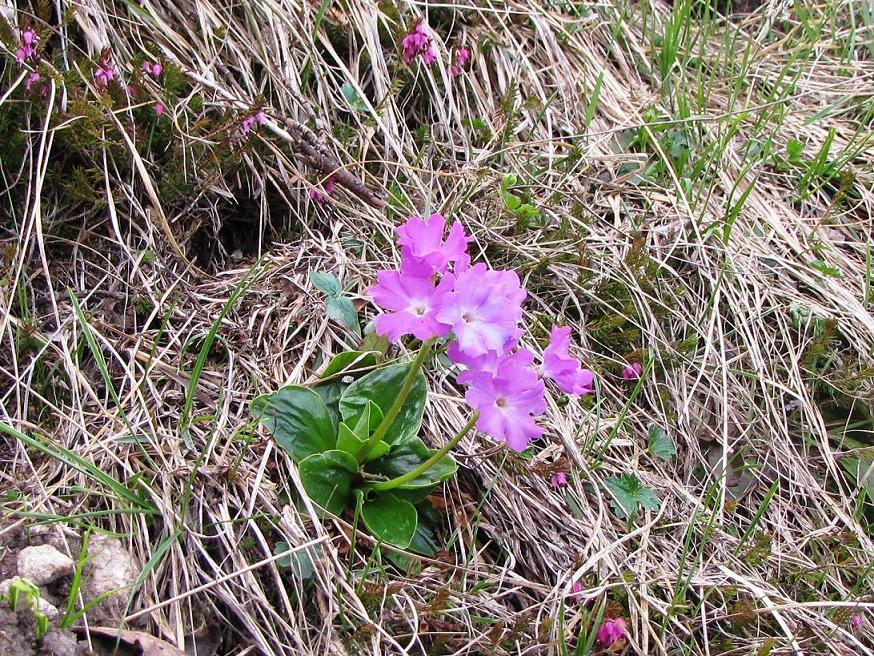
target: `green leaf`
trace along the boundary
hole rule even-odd
[[[353,456],[357,456],[366,443],[366,439],[361,438],[344,423],[341,423],[338,432],[337,449],[344,451]],[[383,441],[378,441],[367,456],[364,462],[368,462],[382,457],[389,451],[390,446]]]
[[[795,139],[790,139],[786,145],[789,160],[793,162],[798,162],[803,152],[805,147],[803,143]]]
[[[347,102],[352,109],[359,112],[364,112],[368,111],[368,106],[361,98],[355,87],[349,83],[345,83],[341,86],[341,90]]]
[[[327,299],[326,304],[326,310],[329,318],[339,322],[359,334],[361,333],[356,309],[349,298],[343,297],[332,297]]]
[[[328,378],[344,371],[370,368],[376,365],[380,354],[374,351],[348,351],[337,354],[333,357],[319,374],[319,378]]]
[[[654,456],[664,460],[669,460],[677,454],[676,444],[674,442],[661,427],[654,425],[649,428],[649,435],[648,452]]]
[[[339,404],[340,415],[346,423],[352,425],[356,424],[368,401],[373,401],[385,415],[388,411],[399,392],[404,378],[411,367],[411,362],[382,368],[369,373],[349,385],[342,394]],[[403,441],[416,435],[420,428],[426,400],[426,382],[423,374],[419,372],[408,396],[393,424],[389,429],[383,440],[389,444]]]
[[[333,449],[336,441],[334,425],[322,397],[311,389],[299,386],[286,386],[269,395],[259,396],[252,401],[252,411],[270,431],[278,445],[290,454],[297,463],[312,455]]]
[[[816,260],[811,262],[810,261],[810,266],[827,276],[831,277],[840,278],[844,276],[840,268],[832,266],[821,260]]]
[[[408,548],[415,534],[418,521],[417,511],[412,504],[389,493],[374,494],[373,497],[364,501],[361,507],[361,515],[365,525],[372,536],[385,543],[403,549]]]
[[[607,488],[614,496],[616,500],[612,505],[619,517],[627,517],[637,513],[639,506],[652,511],[660,509],[660,501],[653,490],[639,481],[635,474],[625,474],[620,477],[610,476],[605,483]]]
[[[316,288],[323,292],[330,298],[335,297],[339,297],[342,292],[342,286],[340,280],[333,274],[326,272],[320,272],[314,271],[309,274],[310,280]]]
[[[278,555],[289,551],[287,556],[280,558],[276,561],[277,565],[282,568],[291,569],[296,577],[305,581],[309,581],[314,577],[315,571],[313,563],[316,547],[312,547],[292,551],[289,545],[284,540],[276,543],[273,554]]]
[[[299,473],[305,490],[312,500],[329,513],[340,516],[352,499],[352,484],[358,472],[358,464],[355,458],[346,452],[338,450],[330,450],[323,453],[318,453],[311,456],[302,461],[299,466]]]
[[[342,419],[339,412],[339,401],[343,392],[349,385],[338,380],[334,380],[311,388],[319,395],[326,407],[334,427],[338,426]]]
[[[393,445],[387,455],[368,466],[367,471],[371,473],[384,476],[388,479],[396,478],[413,470],[433,455],[436,451],[428,448],[420,438],[416,437]],[[457,471],[457,464],[451,456],[447,455],[440,460],[414,480],[402,484],[396,489],[401,490],[408,490],[431,489],[439,483],[451,478]]]
[[[522,202],[520,198],[514,194],[506,192],[502,196],[505,206],[509,211],[514,212],[519,208]]]

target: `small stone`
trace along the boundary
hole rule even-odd
[[[72,573],[75,565],[73,560],[50,545],[44,545],[23,548],[19,553],[17,559],[18,575],[29,580],[38,586],[43,586],[53,582],[61,577]]]
[[[90,576],[83,591],[86,604],[106,593],[112,593],[89,612],[89,616],[94,620],[121,619],[130,589],[137,579],[137,569],[133,558],[119,540],[98,535],[92,537],[88,545],[88,560],[90,567]]]

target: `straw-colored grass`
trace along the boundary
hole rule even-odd
[[[175,643],[205,622],[221,626],[226,654],[581,654],[599,613],[628,617],[627,654],[874,654],[872,559],[872,398],[874,319],[872,315],[874,12],[862,2],[751,2],[732,10],[723,3],[406,2],[250,0],[189,2],[62,0],[5,12],[16,25],[33,20],[58,70],[45,98],[24,93],[25,73],[3,52],[0,289],[0,421],[36,439],[61,445],[146,498],[155,512],[127,512],[125,499],[76,468],[8,436],[0,436],[0,489],[12,520],[49,516],[78,530],[89,525],[120,534],[146,570],[129,606],[130,623]],[[329,319],[308,272],[332,271],[348,286],[364,322],[375,313],[364,294],[377,269],[394,263],[393,228],[409,214],[432,210],[462,221],[474,236],[476,257],[519,272],[527,286],[532,349],[556,319],[573,327],[581,356],[599,375],[596,398],[549,403],[544,441],[526,461],[474,434],[458,450],[462,471],[438,496],[446,551],[400,569],[344,521],[319,520],[302,492],[295,465],[252,420],[249,401],[288,382],[307,382],[330,355],[357,345],[355,334]],[[152,78],[132,104],[102,102],[89,62],[110,46],[123,79],[130,79],[140,56],[160,57],[179,84],[172,97]],[[440,446],[465,423],[468,412],[452,376],[433,372],[423,439]],[[632,472],[661,498],[661,509],[624,521],[612,511],[606,479]],[[416,18],[427,19],[439,57],[434,67],[404,65],[398,43]],[[318,546],[310,584],[276,564],[275,545]],[[499,188],[506,173],[518,177],[513,192],[538,210],[527,224],[506,207]],[[662,461],[647,450],[650,427],[661,426],[678,445],[678,457]],[[339,166],[344,172],[330,204],[319,208],[306,195]],[[621,366],[632,359],[649,364],[639,390],[621,381]],[[464,75],[450,77],[451,52],[464,43],[473,53]],[[243,137],[240,122],[261,107],[268,123]],[[571,474],[567,490],[552,490],[548,478],[559,469]],[[213,327],[215,336],[201,371],[193,365]],[[353,88],[367,108],[353,109],[341,89]],[[576,604],[565,597],[577,579],[584,587]],[[157,123],[151,107],[160,98],[168,107]]]

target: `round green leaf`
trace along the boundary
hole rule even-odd
[[[428,448],[421,439],[416,437],[400,443],[394,444],[385,456],[367,465],[367,472],[384,476],[388,479],[396,478],[411,471],[427,460],[435,452]],[[424,488],[432,488],[437,484],[453,476],[457,470],[457,464],[451,456],[447,455],[415,479],[399,486],[397,490],[416,490]]]
[[[373,401],[385,415],[398,395],[404,379],[412,364],[400,364],[382,368],[369,373],[354,382],[346,388],[340,399],[339,408],[343,421],[352,426],[356,425],[368,401]],[[420,428],[426,400],[426,384],[424,376],[420,371],[408,396],[397,417],[384,438],[385,442],[392,444],[405,440],[416,435]]]
[[[355,458],[346,452],[337,450],[330,450],[325,452],[312,455],[301,462],[299,466],[299,473],[305,490],[314,502],[330,513],[339,516],[351,501],[352,497],[352,484],[357,474],[358,464]]]
[[[297,463],[312,455],[333,449],[336,441],[334,425],[326,407],[320,395],[311,389],[299,386],[286,386],[269,395],[260,396],[252,401],[252,411],[270,431],[278,445],[290,454]]]
[[[361,515],[366,527],[372,536],[387,544],[403,549],[409,546],[416,532],[418,517],[416,509],[413,505],[390,494],[375,494],[372,499],[363,501]]]

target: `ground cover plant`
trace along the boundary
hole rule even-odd
[[[115,624],[180,647],[203,626],[222,637],[213,653],[597,654],[872,654],[874,288],[872,284],[874,13],[864,2],[455,2],[61,2],[0,6],[0,504],[0,574],[20,541],[47,529],[63,536],[114,535],[140,565]],[[18,582],[0,597],[4,614],[36,608],[37,590]],[[34,613],[33,649],[58,626]],[[73,553],[77,575],[87,578],[87,554]],[[71,595],[66,617],[90,612]]]

